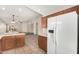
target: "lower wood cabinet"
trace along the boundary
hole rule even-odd
[[[47,52],[47,37],[42,36],[38,36],[38,42],[39,48],[40,48]]]
[[[1,44],[2,46],[1,42],[2,43],[0,38],[0,54],[2,49],[2,48]]]
[[[14,36],[4,36],[2,39],[2,50],[5,50],[15,48],[15,41]]]
[[[15,36],[16,40],[16,47],[20,47],[25,45],[24,41],[25,43],[25,37],[21,35],[18,36]]]
[[[1,44],[1,49],[2,51],[11,49],[24,46],[25,44],[25,36],[19,35],[15,36],[6,36],[2,37],[1,41],[2,39]]]

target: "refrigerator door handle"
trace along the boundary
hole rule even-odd
[[[49,30],[49,33],[54,33],[54,30]]]

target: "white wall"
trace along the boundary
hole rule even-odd
[[[33,33],[33,23],[29,22],[24,22],[20,25],[23,26],[21,28],[21,32],[26,32]]]
[[[36,22],[38,21],[34,22],[34,34],[38,34],[38,22]]]
[[[27,28],[28,32],[30,33],[34,33],[34,23],[28,23]]]
[[[16,28],[18,32],[21,32],[22,30],[22,23],[18,23],[20,22],[16,23]]]
[[[57,28],[55,30],[56,32],[54,32],[54,35],[52,34],[52,36],[49,35],[48,33],[48,37],[50,37],[48,38],[48,50],[50,51],[48,53],[66,54],[67,53],[67,54],[71,54],[71,53],[77,53],[77,15],[76,12],[69,13],[58,16],[55,18],[55,17],[53,17],[48,19],[48,22],[49,24],[52,24],[54,19],[56,19],[55,23],[56,22],[56,26],[55,27]],[[55,47],[53,47],[53,44],[55,44]],[[53,52],[53,49],[55,49],[55,52]],[[49,47],[51,47],[50,49]],[[55,36],[53,37],[53,36]],[[53,41],[53,40],[55,40]],[[52,23],[51,23],[52,22]],[[49,38],[50,38],[50,39]]]
[[[22,26],[21,30],[22,28],[22,32],[28,32],[36,34],[37,33],[39,35],[47,37],[47,29],[46,28],[42,28],[41,25],[41,17],[39,17],[39,18],[25,22],[23,22]],[[38,25],[35,24],[38,23]],[[38,32],[35,31],[37,30]],[[37,25],[37,29],[36,28]]]
[[[22,28],[22,32],[27,32],[36,34],[37,33],[36,30],[37,30],[36,27],[38,28],[37,24],[35,23],[38,23],[38,18],[36,19],[27,21],[22,23],[21,27],[22,26],[21,30]]]
[[[27,25],[24,21],[21,25],[21,32],[27,32]]]
[[[0,34],[4,34],[6,31],[6,25],[4,23],[0,22]]]

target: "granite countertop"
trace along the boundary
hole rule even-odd
[[[25,35],[25,33],[21,33],[15,32],[7,32],[9,33],[0,34],[0,39],[4,36],[8,36],[19,35]]]

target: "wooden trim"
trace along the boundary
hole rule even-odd
[[[41,17],[41,27],[43,28],[47,28],[47,17]]]
[[[48,15],[44,17],[48,17],[47,18],[56,16],[60,15],[71,12],[76,11],[78,15],[79,13],[79,6],[74,6],[76,7],[72,7],[61,11]]]
[[[79,16],[79,7],[78,5],[76,11]]]
[[[2,52],[2,40],[0,38],[0,55]]]

